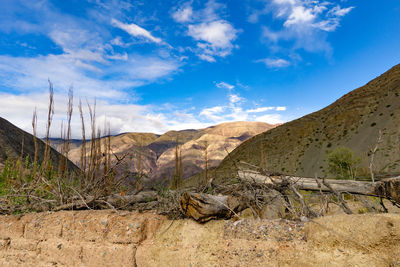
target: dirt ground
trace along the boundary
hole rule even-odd
[[[188,219],[171,221],[162,216],[152,213],[118,212],[107,211],[69,211],[53,213],[40,213],[21,216],[0,216],[0,266],[194,266],[400,266],[400,214],[368,214],[350,215],[338,214],[324,217],[308,222],[292,221],[280,219],[267,220],[243,219],[236,221],[212,221],[205,224],[200,224]]]

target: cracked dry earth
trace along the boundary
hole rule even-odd
[[[106,211],[68,211],[52,213],[40,213],[17,216],[0,216],[0,266],[7,266],[400,266],[400,214],[335,215],[323,217],[307,223],[283,220],[259,220],[245,219],[237,221],[214,221],[204,224],[199,224],[191,220],[180,220],[172,221],[153,213],[117,212]]]

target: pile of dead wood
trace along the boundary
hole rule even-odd
[[[238,215],[243,209],[249,208],[256,213],[269,203],[266,196],[270,196],[271,192],[283,198],[289,203],[288,208],[291,209],[289,195],[296,200],[301,209],[301,215],[310,218],[321,216],[321,212],[316,211],[308,206],[300,190],[315,191],[327,195],[334,196],[336,203],[348,214],[352,213],[342,195],[349,194],[369,196],[380,198],[383,212],[387,210],[381,199],[387,199],[394,205],[400,207],[400,177],[394,177],[375,182],[371,182],[348,180],[338,180],[300,177],[263,173],[249,170],[247,171],[239,171],[237,176],[239,183],[227,185],[213,184],[211,180],[207,186],[183,190],[168,190],[162,193],[155,191],[143,191],[133,194],[115,194],[103,197],[78,196],[69,203],[60,206],[56,206],[48,209],[53,211],[68,210],[91,209],[139,210],[156,210],[163,214],[171,215],[175,218],[179,216],[189,217],[199,222],[204,222],[214,219],[228,219]],[[45,211],[46,207],[36,211]]]
[[[240,182],[232,185],[213,185],[211,181],[205,188],[187,191],[183,190],[168,191],[167,195],[161,195],[155,191],[143,191],[133,195],[124,195],[116,194],[98,199],[81,199],[69,204],[58,207],[54,210],[77,209],[89,209],[104,208],[136,210],[159,210],[166,214],[173,212],[193,219],[199,222],[204,222],[214,219],[228,219],[238,215],[237,214],[247,208],[257,211],[269,203],[265,201],[265,196],[272,191],[282,195],[287,200],[288,191],[297,200],[302,210],[302,215],[309,218],[321,216],[321,214],[309,208],[299,190],[313,191],[334,195],[338,205],[348,214],[352,213],[343,197],[343,193],[358,195],[371,196],[389,200],[395,205],[400,207],[400,177],[395,177],[373,182],[311,178],[280,175],[266,175],[256,171],[238,171],[238,177]],[[210,187],[213,194],[204,193],[204,191],[210,191]],[[381,200],[382,209],[386,209]]]
[[[249,207],[257,209],[257,201],[261,202],[265,193],[271,190],[277,191],[287,196],[286,192],[291,191],[293,196],[297,199],[305,216],[311,218],[320,216],[319,212],[314,211],[306,204],[303,196],[299,192],[299,190],[315,191],[322,193],[328,193],[335,196],[338,203],[346,213],[351,214],[352,212],[343,198],[343,193],[376,197],[380,198],[383,211],[388,211],[382,202],[382,198],[391,201],[393,205],[400,207],[400,177],[395,177],[386,179],[376,182],[371,182],[348,180],[340,180],[298,177],[281,175],[275,176],[270,176],[254,171],[238,171],[238,177],[242,184],[247,185],[247,190],[237,192],[233,192],[229,195],[215,195],[200,193],[187,192],[183,193],[180,203],[181,209],[185,216],[192,218],[200,222],[205,222],[216,218],[227,219],[237,215],[237,213]],[[261,203],[267,205],[269,203]]]

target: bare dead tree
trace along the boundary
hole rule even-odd
[[[208,181],[208,148],[209,144],[208,146],[208,141],[205,140],[204,143],[204,165],[205,163],[204,172],[204,183],[205,185]]]
[[[88,176],[87,177],[87,172],[86,167],[87,169],[86,160],[86,139],[85,124],[83,112],[82,103],[80,99],[79,101],[79,110],[81,122],[82,138],[82,143],[80,151],[80,168],[83,173],[83,177],[80,180],[80,186],[82,189],[83,185],[83,180],[86,180]]]
[[[37,168],[38,156],[38,152],[37,133],[37,111],[36,106],[32,117],[32,127],[34,146],[34,150],[33,167],[32,174],[34,178],[36,176]]]
[[[73,111],[73,89],[74,88],[70,87],[68,92],[68,96],[67,115],[67,126],[65,138],[65,161],[64,166],[66,166],[65,172],[69,173],[68,172],[68,167],[67,169],[68,164],[70,147],[71,137],[71,122]],[[65,175],[68,176],[68,174]]]
[[[382,132],[380,129],[379,132],[378,138],[376,144],[374,148],[370,150],[370,159],[369,168],[370,172],[371,180],[374,184],[375,181],[375,178],[373,168],[374,170],[374,160],[375,154],[377,151],[379,146],[382,142]]]
[[[46,130],[45,144],[44,161],[44,169],[47,169],[50,159],[50,152],[51,150],[49,141],[50,131],[52,121],[54,113],[54,91],[52,82],[48,79],[49,87],[49,99],[48,112]]]
[[[171,188],[174,189],[179,189],[181,185],[182,181],[183,168],[182,165],[182,157],[181,148],[179,142],[179,136],[178,134],[176,138],[175,151],[175,165],[174,174],[172,178],[171,184]]]

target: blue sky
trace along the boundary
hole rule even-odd
[[[45,0],[0,0],[0,115],[26,130],[30,131],[32,113],[36,106],[38,111],[39,134],[43,134],[45,126],[48,78],[54,83],[56,111],[52,135],[57,137],[61,121],[65,119],[66,97],[69,87],[73,86],[75,103],[97,100],[98,123],[110,122],[112,133],[143,131],[160,133],[173,129],[200,128],[223,122],[241,120],[274,123],[286,122],[322,108],[348,92],[364,84],[400,62],[400,0],[345,0],[337,1],[285,0],[177,1],[71,0],[67,1]],[[73,136],[78,137],[80,130],[78,113],[73,121]]]

